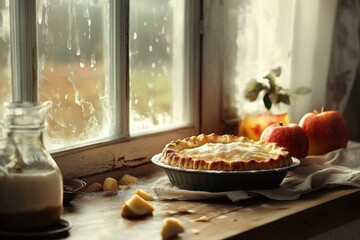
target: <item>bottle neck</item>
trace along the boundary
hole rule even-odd
[[[43,134],[46,110],[51,106],[50,102],[40,103],[33,103],[21,102],[19,103],[4,103],[5,111],[2,123],[3,131],[9,140],[13,142],[18,153],[17,161],[13,169],[17,170],[20,169],[40,169],[44,170],[53,169],[57,169],[57,165],[45,148],[43,142]]]
[[[4,131],[7,137],[13,139],[14,142],[19,146],[23,144],[40,144],[40,146],[43,146],[43,128],[27,129],[23,129],[5,128]]]

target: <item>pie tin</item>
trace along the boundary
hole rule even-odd
[[[241,190],[270,189],[279,187],[288,172],[295,169],[300,163],[300,159],[292,158],[293,162],[290,166],[273,169],[263,170],[233,171],[200,170],[187,169],[171,166],[160,161],[161,154],[160,153],[153,156],[151,160],[156,165],[164,170],[173,185],[181,189],[197,191],[219,192],[228,191]]]

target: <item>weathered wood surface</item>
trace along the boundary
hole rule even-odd
[[[122,205],[127,200],[133,195],[136,189],[140,188],[151,193],[151,186],[163,173],[155,170],[151,175],[146,175],[139,178],[139,182],[126,190],[120,190],[116,196],[105,196],[102,192],[87,194],[76,198],[70,206],[65,207],[63,217],[72,223],[69,239],[161,239],[162,222],[165,217],[172,216],[179,218],[186,228],[186,232],[180,235],[181,239],[224,239],[228,238],[241,239],[304,239],[360,218],[360,189],[346,189],[326,190],[308,195],[296,201],[273,201],[263,198],[259,198],[232,203],[228,200],[196,202],[184,201],[165,201],[155,200],[151,202],[155,208],[153,216],[138,220],[130,220],[122,218],[120,214]],[[196,222],[192,221],[202,216],[210,218],[209,222]],[[187,214],[174,212],[190,210],[194,213]]]

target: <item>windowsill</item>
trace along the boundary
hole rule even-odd
[[[169,211],[192,210],[196,213],[170,215],[180,219],[187,230],[179,236],[188,239],[223,239],[227,238],[246,239],[305,239],[330,230],[360,218],[360,190],[352,188],[341,188],[330,190],[324,190],[304,196],[300,200],[290,201],[274,201],[262,198],[246,200],[235,204],[227,200],[193,202],[189,201],[165,201],[157,200],[150,202],[155,208],[153,216],[138,220],[130,220],[122,218],[120,214],[122,205],[127,200],[133,195],[135,190],[139,188],[151,192],[151,186],[159,177],[164,175],[163,171],[149,169],[149,167],[141,167],[150,174],[141,176],[138,183],[126,190],[119,190],[118,195],[105,197],[102,192],[88,194],[75,199],[70,206],[65,207],[63,217],[72,223],[69,239],[162,239],[160,234],[163,218],[170,216]],[[206,216],[211,219],[207,222],[193,222],[193,220],[202,216]],[[102,180],[104,176],[96,176],[86,181]],[[128,170],[129,174],[134,170]]]

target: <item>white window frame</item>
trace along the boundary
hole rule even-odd
[[[224,134],[224,133],[237,135],[237,122],[231,122],[223,120],[223,87],[225,63],[224,58],[224,25],[224,7],[222,1],[203,0],[203,28],[202,51],[202,79],[201,94],[202,98],[201,109],[201,132],[207,134],[211,133]]]

